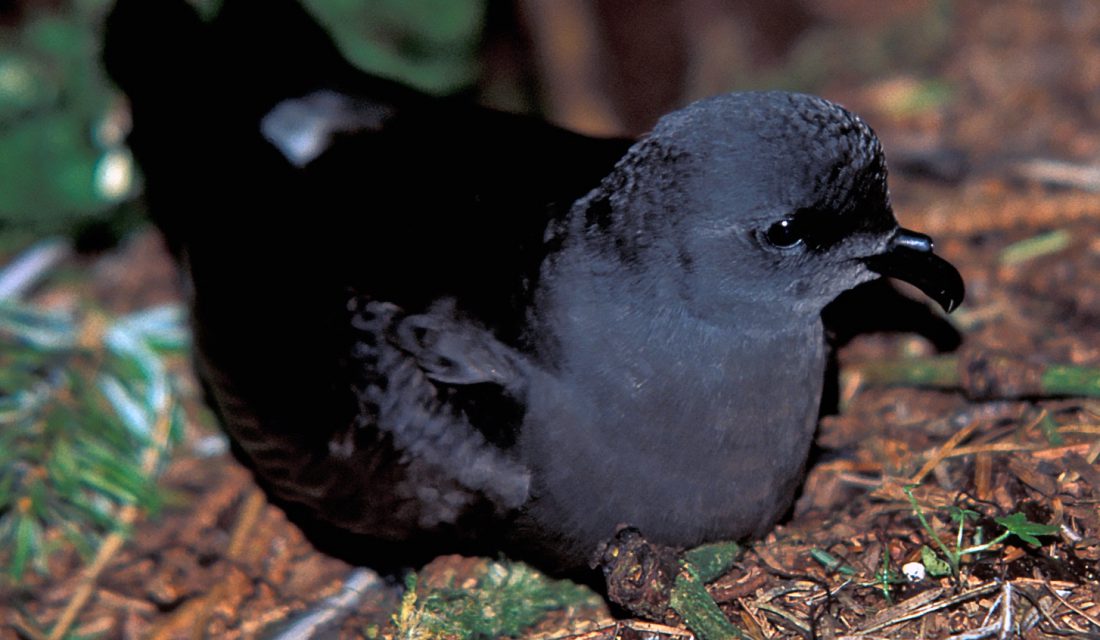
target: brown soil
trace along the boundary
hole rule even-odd
[[[974,401],[957,391],[870,386],[859,379],[861,362],[932,353],[930,342],[916,335],[876,334],[856,337],[840,351],[842,413],[823,419],[817,441],[820,451],[791,519],[748,550],[731,572],[709,587],[723,611],[754,638],[945,638],[996,623],[1008,608],[1026,638],[1100,635],[1100,467],[1100,400],[1057,398]],[[953,318],[967,348],[986,348],[1032,360],[1100,367],[1100,178],[1080,169],[1100,158],[1100,10],[1087,1],[958,0],[935,56],[821,86],[821,91],[860,112],[880,131],[889,157],[899,156],[891,186],[901,224],[934,235],[938,251],[959,267],[969,286],[966,304]],[[170,504],[157,518],[139,520],[131,540],[109,560],[73,629],[77,635],[115,638],[252,637],[276,627],[339,591],[354,568],[314,550],[276,508],[267,504],[247,473],[228,453],[204,454],[200,445],[218,442],[210,419],[196,402],[189,434],[162,479]],[[920,559],[922,546],[936,546],[918,519],[902,487],[919,480],[916,497],[932,528],[951,546],[955,528],[944,506],[973,509],[987,540],[1000,531],[993,518],[1015,513],[1062,528],[1037,548],[1016,538],[964,559],[959,575],[884,586],[875,574]],[[94,295],[110,309],[135,308],[177,296],[168,258],[152,233],[135,238],[89,271]],[[934,1],[897,3],[896,14],[873,0],[833,0],[815,4],[799,37],[874,38],[891,28],[891,16],[914,20],[945,5]],[[79,563],[62,553],[48,578],[0,603],[0,618],[12,621],[0,638],[34,637],[28,619],[52,625],[80,585]],[[582,615],[552,615],[531,634],[543,637],[686,637],[686,631],[638,621],[613,622],[605,610],[593,609]],[[342,625],[340,637],[359,637],[374,625],[385,634],[401,598],[396,588],[374,589]],[[1070,231],[1067,244],[1023,261],[1007,261],[1001,252],[1010,244],[1062,229]],[[482,561],[452,557],[436,560],[421,577],[474,575]],[[911,106],[931,78],[953,87],[948,98],[927,106]],[[766,58],[772,73],[782,56],[771,50]],[[810,555],[823,550],[837,565]]]

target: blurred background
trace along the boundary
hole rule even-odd
[[[226,443],[202,403],[188,366],[186,322],[174,266],[144,218],[141,176],[126,147],[128,107],[99,66],[101,24],[111,0],[0,0],[0,638],[247,636],[340,589],[351,568],[313,550],[228,457]],[[462,94],[496,108],[532,114],[592,135],[640,135],[662,114],[702,97],[727,91],[772,88],[818,93],[859,113],[881,135],[892,172],[892,196],[901,223],[936,236],[938,250],[962,268],[968,285],[968,303],[953,317],[969,342],[1100,367],[1100,84],[1100,4],[1094,0],[354,0],[302,0],[356,66],[436,94]],[[840,358],[927,352],[926,343],[864,342]],[[546,602],[601,611],[599,601],[531,582]],[[808,504],[830,514],[841,510],[839,479],[817,494],[811,477]],[[398,606],[391,593],[366,604],[384,624]],[[858,443],[873,447],[882,429],[870,411]],[[920,396],[909,410],[942,414],[947,410]],[[886,452],[917,452],[923,443],[879,447]],[[207,16],[217,11],[219,0],[193,0]],[[468,569],[446,565],[450,581]],[[887,468],[904,465],[891,453]]]
[[[648,129],[659,115],[697,98],[731,90],[779,88],[820,93],[861,113],[884,136],[888,153],[908,159],[914,153],[965,149],[978,165],[1034,153],[1084,161],[1100,154],[1095,128],[1100,118],[1100,5],[1088,0],[1022,1],[940,0],[636,0],[304,0],[331,32],[348,58],[361,67],[437,94],[464,92],[491,106],[535,114],[586,133],[638,135]],[[3,0],[0,9],[0,251],[38,233],[76,233],[89,248],[102,245],[141,218],[128,205],[140,192],[140,183],[125,149],[126,105],[100,72],[97,59],[100,24],[109,0]],[[961,170],[959,156],[929,168],[947,175]],[[216,11],[218,0],[195,0],[207,12]]]

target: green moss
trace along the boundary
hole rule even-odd
[[[415,577],[406,584],[409,589],[395,621],[398,627],[396,637],[409,640],[428,638],[486,639],[518,636],[553,611],[599,606],[600,600],[591,590],[568,581],[551,579],[525,564],[507,561],[486,561],[484,570],[473,587],[468,589],[452,584],[423,593],[418,592]]]

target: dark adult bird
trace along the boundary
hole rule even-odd
[[[230,436],[267,489],[303,521],[356,534],[365,556],[383,564],[391,552],[461,550],[500,545],[555,569],[577,568],[621,523],[637,527],[652,541],[681,546],[764,534],[787,509],[799,483],[817,419],[826,357],[820,310],[841,292],[885,274],[911,282],[950,312],[964,297],[959,272],[933,252],[929,237],[898,227],[889,201],[883,152],[871,128],[850,112],[818,97],[779,92],[731,94],[704,100],[661,118],[653,131],[636,142],[585,137],[542,123],[448,99],[431,98],[351,68],[308,14],[287,0],[227,0],[216,19],[204,23],[184,1],[119,0],[108,20],[105,55],[108,71],[132,100],[132,150],[144,171],[149,208],[185,267],[191,299],[199,369]]]

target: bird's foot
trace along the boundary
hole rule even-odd
[[[687,551],[648,542],[637,528],[621,527],[613,537],[600,544],[591,562],[604,572],[609,599],[635,615],[657,621],[671,622],[678,618],[701,640],[711,640],[746,637],[726,617],[705,589],[705,584],[721,576],[729,569],[740,552],[740,546],[732,542],[710,543]]]

